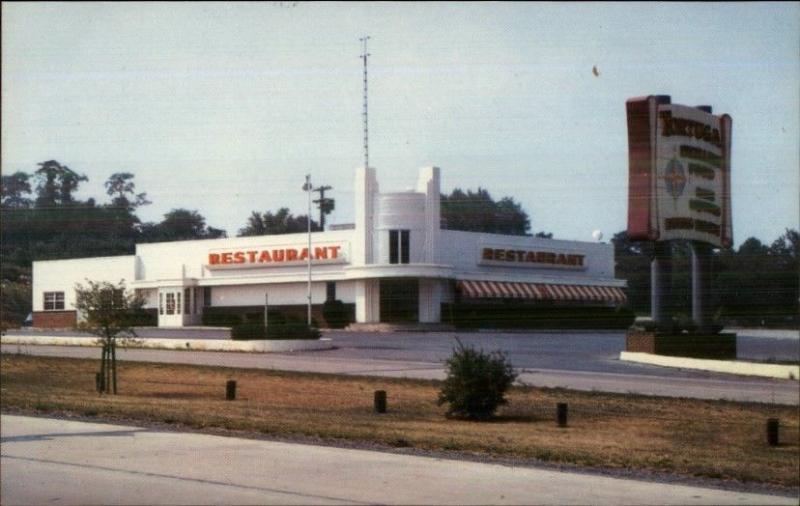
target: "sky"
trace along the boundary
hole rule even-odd
[[[286,206],[295,214],[306,214],[305,174],[310,173],[313,185],[329,185],[337,206],[328,223],[353,223],[353,182],[356,169],[363,166],[363,71],[359,38],[369,34],[369,154],[383,192],[414,188],[419,167],[433,165],[442,168],[442,190],[486,188],[495,199],[511,196],[529,213],[533,232],[546,231],[560,239],[589,240],[596,229],[607,238],[626,228],[628,163],[625,100],[651,94],[671,95],[673,104],[712,105],[716,114],[729,113],[733,119],[732,178],[733,230],[736,245],[753,236],[769,243],[789,228],[800,228],[800,3],[117,3],[2,3],[2,172],[33,172],[39,163],[52,158],[89,177],[77,196],[108,202],[102,183],[114,172],[133,172],[136,185],[153,203],[137,211],[142,221],[158,221],[172,208],[196,209],[214,226],[234,237],[252,211],[273,211]]]

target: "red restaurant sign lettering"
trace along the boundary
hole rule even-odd
[[[483,247],[481,253],[479,264],[530,267],[563,268],[580,269],[585,268],[584,261],[585,255],[579,254],[559,253],[553,252]]]
[[[235,266],[244,267],[294,264],[308,261],[308,248],[279,247],[281,248],[260,248],[215,252],[209,252],[208,257],[208,267],[213,268],[227,266]],[[313,263],[342,263],[346,261],[342,253],[342,246],[338,245],[320,246],[312,247],[313,254],[311,259]]]

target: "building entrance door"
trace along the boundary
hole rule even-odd
[[[419,319],[418,317],[419,307],[419,281],[416,279],[380,279],[380,318],[381,322],[390,323],[417,323]]]
[[[158,311],[158,327],[176,327],[183,326],[183,290],[180,288],[160,288],[158,295],[158,302],[159,306]]]

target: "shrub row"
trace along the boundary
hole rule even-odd
[[[258,324],[262,326],[264,322],[263,307],[260,311],[257,306],[250,306],[245,308],[209,308],[202,314],[202,324],[206,326],[232,327],[244,324]],[[333,328],[343,328],[354,320],[354,304],[346,304],[339,300],[325,302],[322,307],[322,315],[328,327]],[[292,322],[301,321],[299,315],[305,313],[305,307],[299,312],[296,307],[289,311],[278,307],[269,309],[268,318],[269,325],[281,325]],[[317,320],[312,318],[312,326],[319,327]]]
[[[272,340],[283,339],[318,339],[322,333],[315,327],[309,327],[306,323],[296,322],[287,322],[285,323],[270,323],[266,329],[263,324],[255,323],[247,323],[235,325],[231,329],[231,338],[234,340],[257,340],[268,339]]]
[[[520,329],[531,328],[562,329],[626,329],[634,322],[635,313],[627,308],[595,307],[546,307],[512,303],[496,304],[457,303],[453,304],[443,304],[441,317],[459,328],[516,328]]]

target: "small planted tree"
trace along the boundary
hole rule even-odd
[[[506,403],[505,393],[517,377],[512,365],[502,351],[485,352],[463,344],[457,339],[458,345],[453,351],[453,355],[445,362],[447,368],[447,376],[439,394],[438,405],[449,404],[447,416],[477,420],[483,420],[491,418],[499,406]]]
[[[74,305],[81,317],[77,327],[99,337],[102,350],[98,389],[107,393],[117,394],[116,346],[120,340],[126,345],[137,336],[131,326],[131,315],[142,309],[143,300],[133,292],[127,291],[123,280],[116,284],[108,282],[95,282],[87,280],[88,286],[76,285],[76,301]]]

